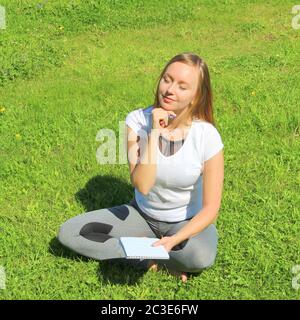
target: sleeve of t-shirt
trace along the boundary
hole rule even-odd
[[[137,134],[140,129],[141,129],[142,125],[141,123],[139,110],[134,110],[130,112],[129,113],[126,117],[125,121],[126,125],[127,125]]]
[[[218,153],[224,147],[221,136],[220,135],[217,129],[211,124],[209,124],[206,128],[205,133],[204,152],[204,161],[208,160]]]

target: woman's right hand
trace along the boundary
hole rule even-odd
[[[172,115],[176,117],[176,113],[175,113],[172,111],[168,111],[162,108],[163,107],[159,107],[157,108],[153,108],[152,113],[152,129],[157,129],[159,132],[160,133],[162,132],[164,128],[168,126],[169,119],[169,115]]]

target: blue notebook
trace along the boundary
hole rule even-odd
[[[136,237],[120,237],[120,241],[123,248],[125,252],[127,259],[169,259],[169,255],[165,247],[161,245],[156,247],[150,246],[155,242],[159,240],[158,238]]]

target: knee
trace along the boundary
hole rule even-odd
[[[60,226],[59,229],[58,233],[57,234],[57,238],[59,242],[63,244],[64,243],[65,233],[65,228],[64,224]]]
[[[215,263],[216,255],[216,253],[214,252],[208,252],[204,253],[200,253],[196,254],[196,253],[191,257],[190,262],[190,266],[189,266],[192,271],[190,272],[197,272],[210,267]]]
[[[57,234],[57,238],[60,243],[66,246],[68,245],[69,240],[71,236],[71,232],[70,224],[69,220],[65,222],[59,227],[59,230]]]

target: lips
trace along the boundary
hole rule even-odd
[[[163,96],[163,100],[166,102],[169,102],[176,101],[168,97]]]

